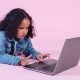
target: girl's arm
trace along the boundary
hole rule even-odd
[[[5,50],[6,50],[5,44],[6,40],[5,35],[1,30],[0,35],[0,63],[8,64],[13,65],[17,65],[18,63],[21,59],[18,57],[7,54],[6,54]]]
[[[36,59],[36,56],[39,52],[34,49],[31,41],[30,38],[29,38],[27,42],[27,44],[26,48],[24,52],[27,56],[28,53],[28,55],[32,54],[32,58],[35,59]]]

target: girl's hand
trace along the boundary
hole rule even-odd
[[[25,55],[22,53],[20,53],[17,57],[21,58],[21,59],[25,58]]]
[[[20,62],[21,66],[25,66],[30,64],[34,62],[33,58],[32,60],[31,57],[33,55],[30,55],[30,56],[22,58]]]
[[[43,62],[45,59],[50,57],[50,54],[40,54],[42,53],[36,55],[36,56],[38,60]]]

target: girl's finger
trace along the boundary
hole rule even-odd
[[[44,54],[43,58],[50,58],[50,54]]]
[[[43,55],[39,55],[39,61],[43,61]]]

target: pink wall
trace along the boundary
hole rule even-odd
[[[61,49],[63,45],[65,39],[68,38],[80,36],[80,0],[4,0],[0,1],[0,18],[4,17],[5,14],[10,10],[14,8],[19,7],[25,9],[33,18],[35,23],[35,27],[37,35],[33,40],[32,39],[35,48],[40,51],[47,51],[56,52],[60,52]]]

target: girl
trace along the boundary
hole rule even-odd
[[[34,26],[32,24],[32,19],[30,15],[25,11],[23,9],[17,8],[12,10],[11,10],[0,23],[0,63],[8,64],[13,65],[19,65],[24,66],[31,62],[33,60],[31,59],[36,59],[40,61],[43,61],[45,57],[49,56],[46,54],[42,54],[35,50],[32,45],[30,37],[31,38],[33,38],[35,34],[34,31]]]

